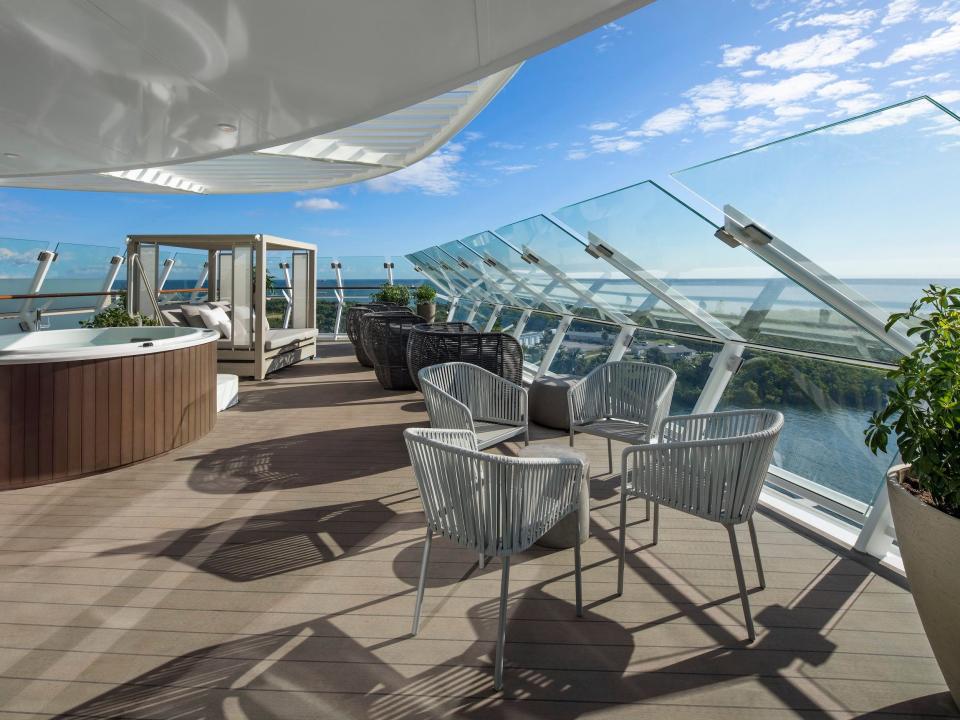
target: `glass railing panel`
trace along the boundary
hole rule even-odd
[[[553,277],[557,273],[564,278],[567,289],[575,295],[576,306],[594,308],[605,319],[616,322],[628,322],[648,301],[649,291],[608,264],[600,261],[587,254],[585,244],[558,225],[541,215],[500,228],[495,233],[529,259],[531,254],[539,261],[534,263],[538,269]],[[690,331],[697,331],[694,325]]]
[[[774,347],[820,352],[858,359],[889,362],[897,357],[888,347],[745,249],[728,247],[713,235],[717,227],[654,183],[645,182],[565,207],[555,213],[557,219],[583,237],[604,245],[630,259],[660,292],[661,298],[649,297],[644,307],[628,314],[642,327],[696,334],[705,332],[691,318],[714,321],[749,342]],[[610,302],[626,308],[628,303],[611,298]],[[675,300],[669,304],[664,297]]]
[[[512,296],[522,300],[526,304],[533,308],[558,312],[570,312],[578,300],[577,295],[535,266],[524,261],[519,251],[494,234],[487,231],[463,239],[458,242],[476,253],[480,258],[494,261],[496,265],[490,268],[492,277]]]
[[[739,371],[733,378],[723,395],[719,409],[770,408],[784,413],[785,422],[774,458],[774,464],[814,484],[812,490],[818,485],[862,503],[871,503],[892,458],[884,454],[874,456],[864,445],[864,431],[870,414],[884,405],[890,382],[882,371],[866,367],[770,352],[749,350]]]
[[[723,347],[721,343],[688,337],[638,330],[634,335],[634,341],[623,358],[670,366],[677,374],[670,415],[688,414],[692,412],[711,372],[711,363],[715,355],[721,351]]]
[[[474,315],[472,324],[479,330],[483,332],[495,306],[489,304],[483,303],[479,307]]]
[[[371,295],[389,280],[385,266],[387,259],[383,256],[339,256],[338,259],[341,264],[341,272],[345,298],[363,302],[369,301]]]
[[[458,266],[454,260],[437,246],[422,250],[419,254],[425,257],[425,260],[436,274],[451,286],[457,289],[458,295],[469,299],[482,302],[491,300],[490,296],[476,278],[465,274],[464,269]]]
[[[206,300],[206,292],[194,290],[199,287],[206,287],[208,254],[204,253],[179,251],[172,255],[173,264],[160,294],[162,303],[186,303],[192,300]],[[159,271],[162,275],[164,269],[162,263]]]
[[[515,327],[522,315],[523,311],[517,308],[508,307],[504,307],[493,327],[493,331],[498,332],[503,332],[512,334]]]
[[[322,333],[334,333],[338,306],[338,302],[330,297],[325,297],[321,298],[319,292],[316,303],[316,323],[318,331]],[[344,320],[342,318],[340,331],[345,332]],[[345,318],[346,310],[346,305],[343,311],[343,317]]]
[[[394,266],[393,271],[394,283],[408,286],[412,288],[425,284],[432,285],[439,293],[439,288],[424,275],[416,271],[413,264],[406,258],[402,256],[394,256],[386,258],[386,262],[392,262]]]
[[[551,373],[568,376],[583,376],[605,362],[619,333],[619,327],[609,324],[594,323],[582,320],[575,320],[569,326],[548,369]]]
[[[110,261],[116,256],[123,257],[123,251],[118,247],[107,247],[68,243],[59,243],[55,248],[57,258],[51,265],[40,291],[42,293],[102,292],[111,269],[118,269],[117,279],[123,275],[122,266],[113,266]],[[37,300],[32,307],[58,313],[50,317],[51,328],[76,328],[81,321],[87,320],[97,307],[110,305],[113,299],[98,295],[82,296]],[[114,283],[113,289],[121,289]]]
[[[867,301],[866,308],[881,318],[906,308],[930,282],[953,286],[960,282],[960,254],[954,231],[960,224],[960,207],[955,194],[960,182],[960,118],[927,98],[920,98],[677,172],[674,177],[721,211],[728,204],[813,261]]]
[[[478,284],[489,297],[494,299],[501,304],[514,304],[525,303],[524,298],[514,296],[500,280],[500,276],[494,273],[492,268],[484,264],[481,257],[459,242],[453,241],[438,247],[447,254],[467,278]]]
[[[23,294],[27,293],[38,266],[38,256],[41,251],[49,248],[46,242],[12,238],[0,238],[0,294]],[[23,300],[0,300],[0,316],[18,313],[23,305]],[[8,320],[0,320],[0,332],[17,332],[17,320]]]

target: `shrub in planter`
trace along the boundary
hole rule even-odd
[[[919,343],[887,376],[895,382],[886,407],[874,414],[866,431],[866,444],[875,452],[885,449],[892,434],[905,464],[888,474],[887,490],[904,565],[926,634],[955,701],[960,705],[960,575],[960,288],[947,288],[931,285],[907,312],[890,315],[886,330],[901,320],[911,325],[907,335],[918,336]]]
[[[80,322],[80,326],[87,329],[98,328],[154,326],[159,324],[156,319],[139,314],[132,315],[127,312],[126,303],[126,296],[122,295],[115,303],[88,320]]]
[[[403,285],[398,285],[384,284],[379,291],[373,294],[372,298],[374,302],[391,303],[406,307],[410,302],[410,292],[408,287]]]
[[[437,293],[433,286],[426,284],[422,284],[415,289],[415,297],[417,310],[417,314],[426,319],[427,323],[434,323],[436,316],[436,307],[435,300]]]

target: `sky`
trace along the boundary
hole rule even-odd
[[[318,243],[321,255],[401,254],[496,227],[650,178],[695,203],[670,176],[670,172],[926,93],[954,110],[960,109],[960,0],[658,0],[624,18],[527,61],[488,107],[449,143],[427,159],[400,172],[360,184],[316,192],[231,196],[183,196],[0,189],[0,237],[121,247],[127,233],[267,233]]]

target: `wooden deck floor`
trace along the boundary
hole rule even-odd
[[[632,507],[626,594],[615,600],[616,481],[604,473],[594,478],[592,536],[585,548],[585,617],[577,620],[573,608],[572,551],[535,551],[518,558],[512,570],[505,693],[493,693],[491,662],[496,622],[499,562],[479,571],[473,558],[444,540],[436,543],[420,636],[408,637],[423,534],[422,515],[401,438],[402,428],[426,420],[419,394],[384,392],[344,345],[323,345],[325,359],[282,371],[267,382],[244,384],[240,406],[220,415],[216,430],[191,446],[138,466],[61,484],[2,493],[0,551],[0,718],[68,717],[139,718],[372,718],[379,720],[437,717],[581,718],[750,718],[956,715],[908,594],[895,576],[877,574],[851,557],[768,516],[757,519],[769,588],[751,594],[759,640],[748,648],[724,530],[679,514],[664,512],[660,545],[651,548],[641,502]],[[606,469],[604,445],[585,439],[600,472]]]

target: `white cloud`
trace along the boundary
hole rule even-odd
[[[501,141],[492,141],[488,143],[488,147],[496,149],[506,150],[510,151],[515,150],[519,150],[523,149],[524,145],[520,144],[513,143]]]
[[[909,87],[916,84],[923,83],[931,83],[944,82],[950,78],[950,73],[946,72],[942,72],[928,76],[920,76],[894,81],[889,84],[893,87]]]
[[[411,166],[390,174],[367,181],[368,187],[375,192],[393,193],[409,190],[419,190],[426,194],[443,196],[454,195],[458,192],[464,174],[457,168],[462,157],[463,146],[456,143],[450,143],[445,147]]]
[[[875,93],[867,93],[856,97],[838,100],[836,104],[839,110],[835,115],[849,114],[854,115],[877,109],[883,99],[882,95]]]
[[[667,109],[651,117],[645,121],[639,130],[626,132],[627,136],[636,137],[640,136],[649,137],[678,132],[688,125],[693,118],[693,113],[690,107],[684,105]]]
[[[836,76],[830,73],[802,73],[774,83],[745,83],[740,86],[741,99],[739,104],[744,107],[760,105],[773,106],[794,102],[807,97],[813,93],[819,88],[835,80]]]
[[[932,95],[933,99],[943,104],[952,104],[960,101],[960,90],[952,90],[948,91],[938,92]]]
[[[917,0],[892,0],[887,7],[887,11],[884,17],[880,22],[884,25],[891,25],[898,24],[907,20],[917,9]]]
[[[470,142],[478,140],[484,137],[483,133],[475,131],[468,131],[464,133],[464,141]]]
[[[841,80],[821,87],[817,92],[819,96],[827,98],[834,99],[850,95],[863,93],[870,90],[871,86],[865,82],[854,80]]]
[[[619,123],[612,121],[603,121],[599,122],[595,122],[588,126],[589,131],[602,132],[613,130],[619,127]]]
[[[772,51],[758,55],[756,59],[757,64],[777,69],[796,70],[835,66],[849,62],[863,52],[876,46],[876,41],[869,37],[861,37],[858,30],[830,30],[799,42],[791,43]]]
[[[590,143],[595,152],[603,154],[618,152],[628,153],[639,149],[643,144],[639,141],[625,138],[621,136],[610,137],[600,136],[591,136]]]
[[[570,150],[567,154],[567,159],[574,160],[581,160],[587,158],[589,155],[589,153],[583,150],[578,149],[574,150]]]
[[[735,47],[726,45],[721,47],[723,50],[723,58],[720,67],[738,67],[750,59],[761,47],[754,45],[737,46]]]
[[[706,133],[718,130],[726,129],[731,127],[735,124],[721,115],[711,115],[697,121],[697,126],[702,132]]]
[[[732,82],[724,78],[719,78],[708,83],[695,86],[683,94],[689,99],[699,113],[708,115],[724,112],[734,105],[738,94],[738,87]]]
[[[610,22],[602,27],[602,33],[600,36],[600,42],[595,46],[595,50],[600,53],[604,52],[614,45],[614,40],[616,36],[626,31],[626,27],[616,22]]]
[[[514,165],[499,165],[496,169],[506,174],[514,174],[528,171],[538,167],[533,164],[516,164]]]
[[[295,201],[295,207],[301,209],[318,212],[344,209],[344,205],[337,201],[324,197],[314,197]]]
[[[950,25],[939,28],[923,39],[915,42],[908,43],[894,50],[886,60],[879,65],[886,66],[907,61],[913,61],[934,56],[950,54],[960,51],[960,11],[949,17]]]
[[[907,104],[878,113],[873,114],[863,118],[840,124],[828,130],[829,134],[846,135],[854,135],[866,133],[876,130],[905,124],[915,117],[929,113],[935,108],[927,102],[916,102]]]
[[[759,70],[755,69],[753,70],[743,71],[739,73],[741,77],[746,78],[752,78],[761,76],[765,74],[765,70]]]
[[[774,114],[778,117],[787,120],[804,116],[814,111],[810,108],[804,106],[790,105],[785,105],[774,108]]]
[[[823,13],[797,22],[796,26],[808,26],[819,27],[823,26],[834,27],[862,27],[870,24],[876,14],[874,10],[863,9],[861,10],[850,11],[839,13]]]

